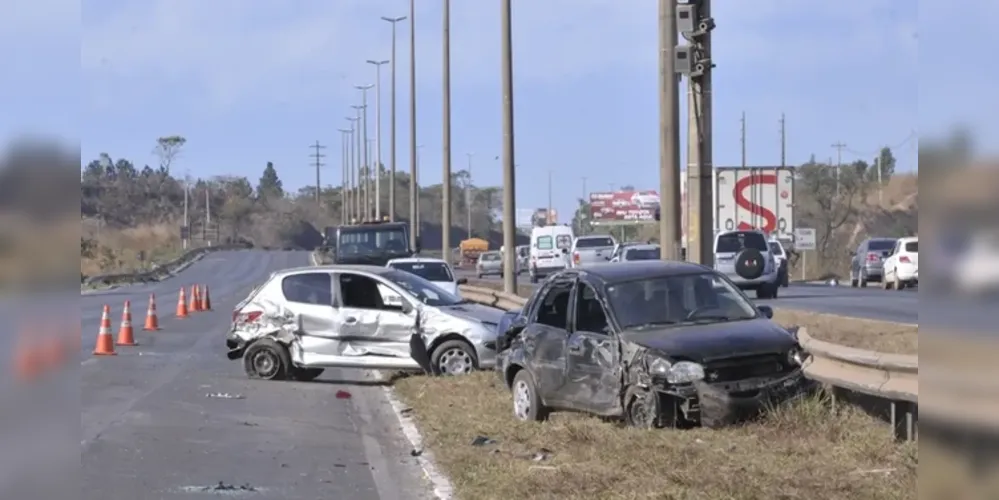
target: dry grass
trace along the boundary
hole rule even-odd
[[[99,247],[94,258],[81,258],[81,272],[88,275],[117,272],[121,271],[125,272],[140,269],[152,262],[164,262],[177,257],[183,253],[182,245],[176,225],[169,224],[145,225],[130,228],[118,229],[104,227],[99,230],[89,224],[84,224],[83,237],[95,239],[98,243]],[[145,252],[145,263],[139,260],[139,252]]]
[[[918,325],[897,323],[786,309],[775,309],[774,321],[786,327],[797,325],[806,328],[810,335],[818,339],[841,345],[887,353],[918,354]]]
[[[396,392],[408,406],[436,460],[451,480],[460,499],[643,499],[873,499],[907,499],[916,497],[916,445],[893,443],[888,426],[848,407],[836,416],[817,398],[780,408],[757,422],[719,430],[637,430],[576,414],[555,414],[551,421],[541,424],[514,421],[510,393],[494,373],[478,373],[467,377],[437,378],[413,377],[396,382]],[[478,447],[471,444],[480,435],[497,442]]]

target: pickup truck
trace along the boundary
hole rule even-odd
[[[574,241],[570,252],[572,257],[572,267],[581,267],[587,265],[609,262],[615,249],[617,244],[613,237],[602,235],[578,236]]]

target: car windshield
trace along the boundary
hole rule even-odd
[[[349,254],[359,254],[379,252],[390,253],[409,253],[407,232],[401,226],[384,226],[372,225],[370,226],[355,226],[340,229],[337,247],[338,253]]]
[[[608,298],[614,315],[622,329],[637,329],[675,325],[726,322],[752,319],[758,317],[757,309],[738,289],[716,272],[705,272],[680,275],[650,278],[613,284],[607,287]]]
[[[596,237],[594,238],[580,238],[576,240],[576,248],[578,249],[582,248],[605,247],[610,247],[614,246],[614,241],[608,237]]]
[[[721,234],[718,239],[715,250],[716,253],[735,253],[750,248],[765,252],[769,250],[766,240],[760,233],[746,231],[748,232],[736,232]]]
[[[481,259],[483,261],[499,261],[500,259],[500,254],[498,253],[484,253],[486,254],[482,254]]]
[[[657,248],[653,248],[632,248],[627,250],[625,254],[625,260],[629,261],[646,260],[656,260],[660,258],[660,250]]]
[[[895,245],[896,240],[870,240],[868,244],[868,250],[873,251],[881,251],[892,250]]]
[[[421,277],[411,273],[399,270],[391,270],[382,274],[385,278],[406,290],[411,295],[424,304],[438,307],[455,305],[465,303],[462,299],[440,288],[429,281]]]
[[[390,267],[414,274],[432,282],[449,282],[454,281],[449,267],[445,263],[439,262],[392,262]]]
[[[781,245],[777,242],[769,242],[769,248],[772,254],[776,256],[783,256],[783,250]]]

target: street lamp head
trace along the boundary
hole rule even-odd
[[[373,88],[374,84],[370,84],[366,85],[355,85],[356,89],[364,91]]]
[[[385,16],[382,16],[381,19],[388,22],[393,23],[399,22],[404,20],[408,18],[405,16],[398,17],[394,18]]]
[[[372,64],[376,66],[380,66],[386,64],[390,62],[389,60],[367,60],[367,63]]]
[[[351,107],[356,110],[360,111],[364,109],[367,106],[363,105],[352,105]]]

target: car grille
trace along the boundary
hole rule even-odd
[[[781,354],[768,354],[764,355],[743,356],[713,360],[705,365],[705,378],[708,383],[715,383],[730,382],[760,377],[777,376],[784,374],[790,371]]]

